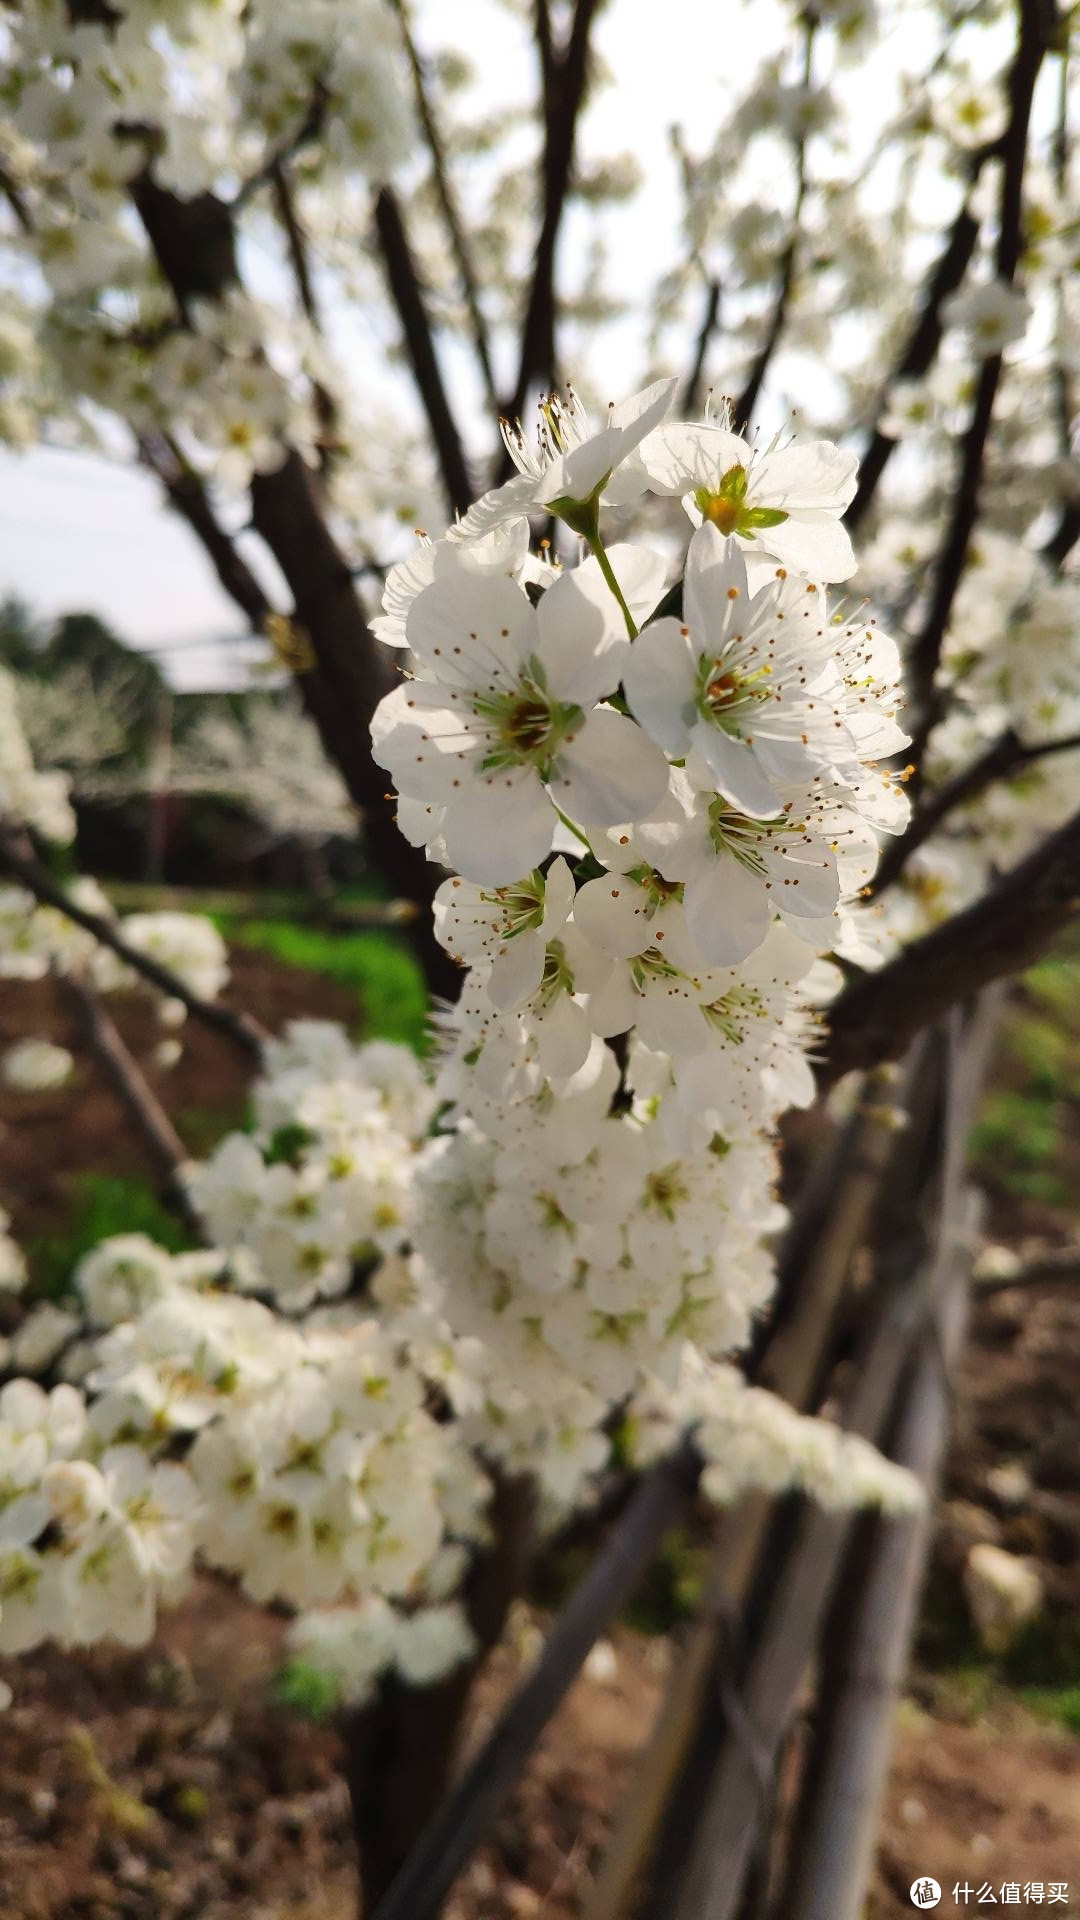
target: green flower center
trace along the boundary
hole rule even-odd
[[[537,869],[525,879],[510,886],[482,892],[481,897],[485,904],[498,907],[502,916],[499,932],[501,939],[508,940],[521,933],[537,929],[543,922],[545,907],[545,881],[541,870]]]
[[[740,464],[728,469],[721,477],[715,490],[705,487],[698,488],[693,496],[703,519],[714,525],[725,536],[736,534],[752,540],[758,531],[778,526],[789,518],[786,512],[773,508],[748,506],[746,502],[749,480],[748,470]]]
[[[763,1017],[766,1009],[759,993],[753,987],[735,987],[712,1003],[702,1006],[702,1012],[711,1026],[733,1045],[741,1045],[745,1038],[748,1026],[752,1021]]]
[[[488,771],[512,765],[531,765],[546,778],[560,746],[583,724],[584,716],[580,706],[553,701],[546,690],[543,670],[537,661],[532,659],[515,688],[502,693],[476,695],[473,703],[475,712],[489,723],[497,739],[482,763]]]
[[[771,696],[769,684],[772,668],[766,664],[744,674],[735,669],[723,658],[705,659],[699,663],[696,702],[698,712],[706,721],[732,736],[738,737],[753,708]]]
[[[806,832],[805,821],[782,811],[769,819],[759,820],[739,812],[719,795],[708,808],[709,833],[715,852],[729,854],[746,870],[761,878],[767,877],[768,869],[765,855],[783,849],[783,843],[803,840]]]

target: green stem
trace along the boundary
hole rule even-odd
[[[556,805],[555,810],[560,821],[569,832],[582,843],[587,852],[595,857],[594,851],[585,833]]]
[[[614,596],[623,614],[630,640],[636,639],[639,630],[635,622],[615,576],[598,531],[586,536],[593,553],[597,559],[603,576]]]

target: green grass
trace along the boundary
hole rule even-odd
[[[241,920],[225,913],[213,916],[225,938],[235,944],[270,953],[289,966],[315,972],[355,991],[358,1003],[358,1024],[365,1038],[381,1038],[400,1042],[422,1052],[425,1046],[428,998],[420,967],[403,941],[381,931],[336,932],[307,927],[285,920]]]
[[[1048,1721],[1075,1736],[1080,1736],[1080,1686],[1021,1688],[1018,1696],[1025,1707],[1037,1718]]]
[[[330,1719],[341,1704],[339,1684],[334,1677],[301,1660],[288,1662],[280,1669],[272,1685],[273,1696],[278,1703],[317,1723]]]
[[[1051,954],[1023,976],[1022,991],[1006,1014],[996,1085],[988,1094],[970,1139],[975,1172],[986,1185],[1012,1197],[1063,1207],[1076,1205],[1075,1153],[1078,1124],[1075,1090],[1080,1081],[1080,958],[1069,952]]]
[[[26,1244],[31,1276],[30,1291],[33,1298],[55,1298],[69,1290],[72,1272],[80,1259],[103,1239],[120,1234],[142,1232],[173,1253],[188,1250],[194,1243],[176,1215],[167,1208],[149,1183],[138,1178],[87,1173],[73,1178],[67,1217],[59,1231],[31,1238]]]

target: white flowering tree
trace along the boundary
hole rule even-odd
[[[719,1920],[737,1910],[772,1768],[856,1505],[913,1513],[941,1455],[940,1358],[956,1349],[966,1221],[956,1153],[976,1087],[983,1026],[958,1010],[1048,947],[1075,907],[1080,859],[1077,620],[1080,477],[1072,452],[1076,257],[1067,32],[1049,0],[1007,5],[748,4],[743,69],[708,144],[679,139],[681,255],[638,300],[649,383],[603,410],[549,388],[573,352],[594,385],[623,288],[596,256],[560,286],[568,220],[597,242],[633,170],[587,152],[588,105],[616,8],[535,6],[538,153],[521,162],[516,113],[480,112],[441,14],[415,21],[405,5],[31,0],[2,16],[8,58],[0,165],[19,303],[3,334],[4,429],[121,443],[159,479],[243,613],[289,669],[360,819],[369,857],[406,901],[437,1003],[433,1064],[312,1020],[274,1037],[223,998],[227,959],[207,924],[170,913],[117,919],[92,881],[58,882],[47,849],[72,834],[63,781],[34,767],[8,679],[0,700],[0,975],[59,974],[202,1247],[179,1257],[134,1234],[103,1243],[78,1266],[68,1300],[16,1314],[0,1401],[0,1650],[147,1638],[198,1562],[294,1613],[293,1648],[338,1689],[366,1901],[383,1916],[432,1914],[544,1719],[688,1488],[727,1509],[714,1602],[674,1694],[667,1736],[596,1893],[595,1920],[620,1914],[651,1850],[654,1912]],[[443,1794],[469,1680],[521,1582],[528,1541],[641,1472],[640,1485],[534,1677],[460,1791],[410,1851]],[[169,1022],[203,1019],[253,1060],[254,1123],[195,1166],[108,1014],[108,994],[138,980]],[[854,1396],[842,1422],[822,1419],[836,1306],[866,1236],[882,1257]],[[779,1123],[843,1080],[851,1113],[786,1226]],[[860,1912],[869,1828],[837,1850],[826,1898],[811,1794],[791,1911]],[[761,1632],[731,1671],[751,1711],[709,1715],[717,1620],[742,1612]],[[888,1234],[933,1188],[937,1251],[898,1282]],[[377,404],[350,386],[348,312],[362,307],[387,363]],[[3,1063],[11,1087],[57,1085],[70,1060],[36,1037]],[[766,1539],[767,1494],[813,1495],[796,1552]],[[921,1521],[908,1519],[903,1578],[880,1581],[894,1645],[919,1566]],[[448,527],[400,556],[400,518]],[[26,1267],[3,1238],[0,1285],[18,1295]],[[501,453],[479,416],[496,415],[505,365]],[[518,422],[541,385],[538,434]]]

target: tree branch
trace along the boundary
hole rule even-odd
[[[272,147],[256,170],[241,186],[230,204],[230,212],[235,216],[268,183],[272,183],[275,177],[295,156],[299,151],[319,134],[324,121],[328,102],[327,90],[323,82],[317,79],[306,113],[295,129]]]
[[[261,1061],[264,1043],[270,1036],[252,1016],[206,1000],[194,993],[176,973],[129,943],[112,921],[81,906],[64,891],[36,858],[23,834],[9,825],[0,825],[0,868],[30,892],[40,904],[52,908],[85,931],[164,995],[180,1001],[191,1015],[228,1038],[250,1058]]]
[[[347,563],[328,528],[314,477],[295,451],[289,449],[275,470],[254,475],[251,486],[253,524],[279,564],[293,595],[297,618],[311,643],[316,665],[297,675],[299,689],[328,754],[339,769],[364,822],[366,845],[395,892],[417,908],[410,932],[432,990],[455,999],[460,983],[456,968],[435,939],[429,912],[439,871],[397,831],[393,800],[370,753],[369,726],[374,707],[391,682],[385,655],[372,636]],[[200,293],[219,300],[238,279],[231,209],[209,195],[187,202],[157,186],[146,192],[144,178],[131,189],[159,264],[185,314],[189,297]],[[250,588],[233,564],[212,514],[208,518],[202,501],[187,488],[177,503],[200,536],[234,597]],[[192,285],[193,262],[198,262],[197,281]]]
[[[254,631],[261,633],[274,610],[266,594],[214,513],[205,484],[190,466],[171,437],[163,434],[154,438],[141,436],[138,443],[140,461],[154,473],[165,489],[170,506],[186,521],[209,557],[221,585],[248,620]]]
[[[555,267],[556,245],[572,177],[577,126],[586,88],[590,31],[601,0],[577,0],[570,32],[565,48],[558,50],[554,45],[546,0],[537,0],[536,27],[545,115],[545,136],[541,175],[543,213],[523,323],[519,364],[514,394],[504,410],[512,419],[523,412],[533,380],[557,379]]]
[[[446,149],[428,90],[423,63],[416,44],[407,0],[389,0],[401,23],[405,48],[412,75],[417,111],[431,155],[434,185],[450,241],[469,318],[473,341],[488,401],[494,412],[498,407],[487,328],[479,297],[479,287],[467,238],[454,193]]]
[[[955,597],[966,564],[969,544],[978,513],[984,457],[1003,363],[1000,352],[982,362],[971,417],[961,447],[960,468],[927,614],[908,661],[910,703],[915,720],[911,756],[918,768],[930,733],[942,713],[942,697],[934,683]],[[997,279],[1008,287],[1015,279],[1022,247],[1022,194],[1030,115],[1035,85],[1047,43],[1048,25],[1044,0],[1019,0],[1019,40],[1009,79],[1010,120],[1003,141],[1003,159],[995,269]]]
[[[925,843],[950,813],[977,797],[993,783],[1034,762],[1080,748],[1080,733],[1026,746],[1013,728],[1008,726],[974,761],[922,798],[904,833],[888,841],[866,895],[875,898],[899,877],[916,851]]]
[[[846,1073],[897,1056],[917,1032],[992,981],[1025,969],[1041,957],[1080,907],[1080,811],[977,902],[905,949],[879,972],[862,974],[845,987],[828,1014],[831,1038],[818,1083],[823,1091]]]
[[[194,1212],[181,1177],[181,1168],[191,1157],[99,997],[76,972],[64,975],[64,985],[80,1012],[88,1044],[105,1071],[121,1101],[140,1132],[171,1203],[182,1213],[186,1223],[201,1234],[201,1226]]]
[[[6,166],[0,164],[0,192],[11,208],[17,223],[23,234],[28,236],[34,233],[34,222],[24,195],[21,188]]]
[[[888,384],[923,376],[936,358],[943,331],[940,315],[942,304],[961,284],[975,249],[979,228],[965,203],[953,223],[945,245],[927,281],[921,310]],[[882,433],[876,423],[860,461],[858,490],[845,516],[845,524],[854,532],[868,512],[885,469],[898,441]]]
[[[392,188],[382,187],[375,204],[375,222],[391,295],[398,316],[413,374],[428,420],[450,509],[457,514],[464,514],[472,503],[475,491],[468,469],[458,430],[448,401],[435,350],[432,329],[400,207]]]
[[[680,404],[680,412],[689,415],[698,411],[702,403],[700,392],[708,353],[719,319],[722,289],[720,281],[712,276],[707,282],[705,304],[696,344],[694,362],[685,384]]]

